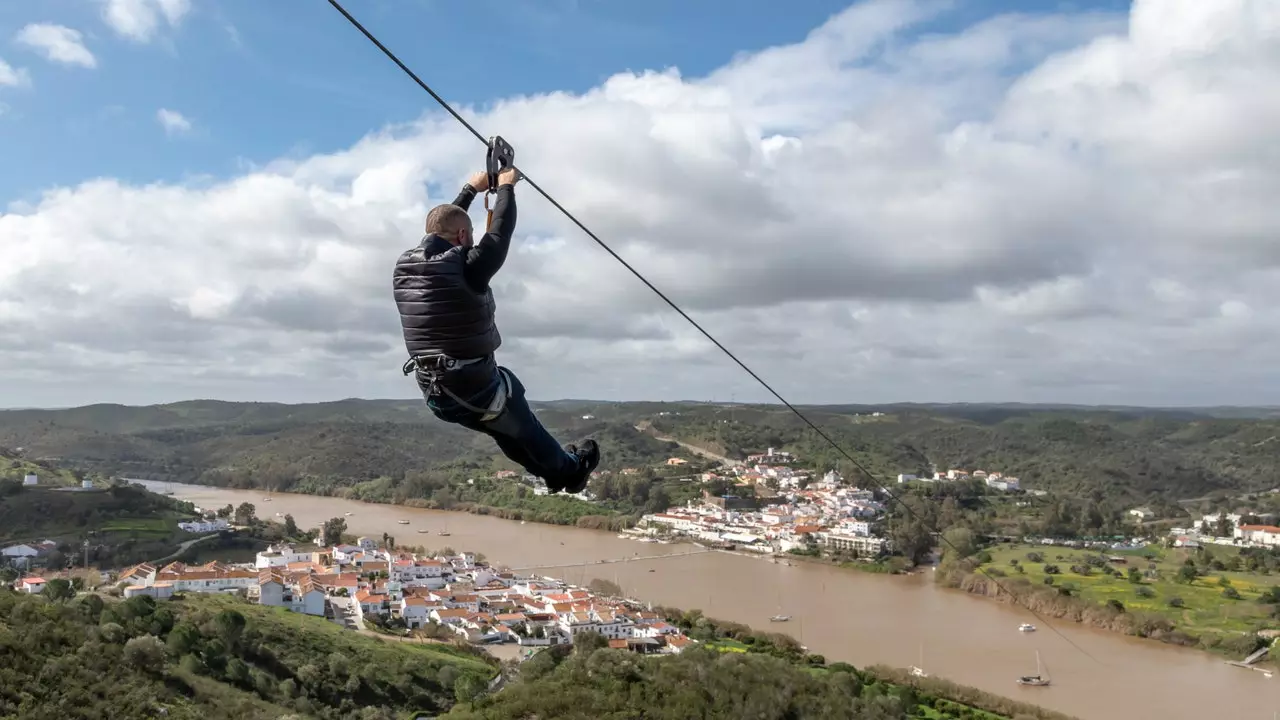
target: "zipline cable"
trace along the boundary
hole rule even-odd
[[[521,170],[519,176],[689,323],[748,374],[867,478],[909,513],[915,520],[924,521],[910,506],[896,495],[850,454],[683,310],[680,306],[669,298],[578,219],[531,179]],[[336,0],[326,0],[358,30],[472,134],[487,147],[490,141],[464,119],[461,115],[368,30]],[[977,570],[1024,609],[1074,648],[1095,662],[1102,663],[1065,635],[1030,607],[1017,603],[1017,597],[979,565]],[[936,526],[932,529],[942,541],[959,554],[959,550]]]

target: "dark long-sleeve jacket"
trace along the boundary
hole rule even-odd
[[[435,234],[428,234],[417,246],[400,255],[393,272],[393,287],[407,349],[410,355],[444,355],[459,359],[483,358],[491,355],[502,343],[495,321],[496,307],[489,284],[506,260],[516,220],[516,205],[513,186],[507,185],[498,188],[492,227],[470,248],[457,247]],[[466,185],[452,204],[468,210],[477,193]]]

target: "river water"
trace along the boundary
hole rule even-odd
[[[928,674],[1090,720],[1180,719],[1197,720],[1271,720],[1280,707],[1280,680],[1231,666],[1215,656],[1061,621],[1052,624],[1070,643],[1022,609],[937,587],[927,574],[910,577],[885,576],[804,563],[789,565],[729,553],[707,552],[667,558],[697,550],[692,544],[647,544],[616,537],[615,533],[313,496],[276,493],[265,503],[263,493],[166,483],[176,497],[208,509],[253,502],[259,516],[270,518],[277,512],[292,514],[299,527],[318,527],[325,519],[345,515],[349,533],[379,537],[386,531],[400,544],[482,552],[490,562],[585,584],[598,577],[618,583],[629,597],[656,604],[703,611],[706,616],[747,624],[760,630],[786,632],[831,662],[844,660],[858,666],[880,663],[900,667],[921,664]],[[1051,687],[1017,686],[1015,677],[1034,672],[1037,650],[1053,680]],[[1023,622],[1036,623],[1040,630],[1024,634],[1016,629]],[[793,616],[789,623],[770,623],[769,617],[779,613]]]

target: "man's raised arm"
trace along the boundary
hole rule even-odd
[[[504,264],[517,219],[517,210],[514,193],[514,185],[519,179],[519,171],[513,168],[500,173],[493,213],[493,221],[488,231],[468,252],[465,272],[468,283],[479,292],[484,292],[492,278]]]

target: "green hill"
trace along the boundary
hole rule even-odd
[[[159,717],[162,708],[170,720],[272,720],[294,718],[389,720],[420,710],[435,714],[450,708],[456,694],[483,687],[497,672],[496,662],[469,649],[436,644],[396,643],[347,631],[329,621],[220,596],[191,595],[181,600],[155,602],[145,596],[122,602],[105,601],[94,595],[59,602],[0,590],[0,716],[28,719],[102,718],[125,720]]]
[[[373,499],[427,498],[445,484],[513,465],[501,458],[488,438],[435,420],[420,401],[351,400],[299,405],[197,401],[142,407],[99,405],[60,410],[0,411],[0,446],[24,446],[26,458],[47,459],[83,471],[185,482],[328,493],[375,483]],[[1025,487],[1071,494],[1097,494],[1125,503],[1271,489],[1280,473],[1280,423],[1272,409],[1193,409],[1089,408],[1009,405],[812,406],[804,409],[814,421],[881,479],[951,468],[998,470],[1021,478]],[[736,458],[771,447],[793,451],[814,467],[837,468],[856,481],[852,466],[781,406],[698,403],[619,403],[560,401],[533,405],[553,434],[569,442],[591,434],[604,440],[603,471],[657,464],[671,455],[694,456],[672,444],[635,431],[635,424],[649,420],[655,432]]]
[[[39,484],[45,486],[72,486],[79,485],[81,480],[74,471],[64,468],[59,468],[46,463],[38,462],[28,459],[21,452],[0,448],[0,483],[7,480],[21,482],[27,475],[32,474],[37,476]]]
[[[233,597],[195,594],[160,602],[144,596],[121,602],[90,594],[68,599],[48,597],[59,589],[51,586],[35,597],[0,589],[0,716],[35,720],[168,718],[172,720],[286,720],[316,719],[393,720],[418,716],[467,720],[521,718],[624,718],[751,717],[763,720],[797,719],[906,720],[910,718],[1000,720],[1069,720],[1059,714],[936,680],[913,684],[884,669],[870,673],[804,653],[792,640],[755,635],[740,626],[718,626],[704,619],[685,628],[707,640],[677,656],[646,657],[602,647],[606,640],[588,632],[573,646],[548,649],[522,665],[505,687],[490,695],[485,693],[500,664],[478,649],[444,644],[395,642],[346,630],[327,620],[256,605]]]
[[[88,543],[88,562],[100,567],[116,567],[164,557],[176,550],[181,542],[195,537],[177,528],[178,521],[194,517],[190,504],[149,492],[135,486],[115,486],[84,491],[79,489],[68,491],[46,486],[25,487],[13,480],[0,480],[0,545],[37,542],[48,539],[58,544],[58,551],[40,562],[57,570],[69,562],[79,567],[85,558],[84,541]]]

